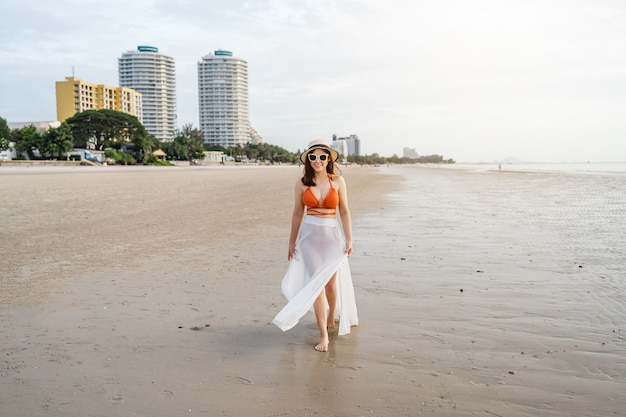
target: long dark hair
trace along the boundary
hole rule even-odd
[[[304,174],[301,180],[304,185],[309,187],[317,185],[314,180],[315,172],[308,157],[308,152],[305,159],[304,170]],[[341,170],[337,167],[332,159],[330,152],[323,148],[317,148],[324,151],[328,156],[327,162],[326,172],[331,175],[341,175]]]

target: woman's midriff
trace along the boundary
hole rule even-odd
[[[316,217],[325,218],[334,218],[335,216],[335,209],[329,209],[317,207],[312,207],[314,208],[307,208],[307,215]]]

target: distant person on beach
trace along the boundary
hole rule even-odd
[[[296,325],[301,317],[313,308],[320,334],[320,341],[315,347],[316,351],[324,352],[328,351],[329,341],[329,331],[335,330],[335,319],[339,320],[338,335],[350,334],[350,327],[358,324],[357,310],[348,259],[352,251],[352,232],[346,184],[335,163],[339,155],[325,140],[313,140],[299,158],[304,165],[304,175],[297,180],[295,187],[295,198],[288,249],[289,266],[282,283],[282,291],[289,303],[277,314],[273,321],[281,330],[286,331]],[[338,208],[340,223],[335,215]]]

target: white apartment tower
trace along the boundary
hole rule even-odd
[[[357,134],[352,134],[348,137],[338,138],[336,134],[333,134],[331,146],[335,150],[342,155],[346,156],[350,155],[361,156],[361,151],[360,140]]]
[[[147,131],[161,141],[171,141],[175,136],[177,125],[176,92],[175,63],[173,58],[159,53],[158,48],[151,46],[138,46],[136,51],[127,51],[118,60],[119,82],[120,86],[130,88],[142,94],[142,103],[143,123]]]
[[[199,127],[203,134],[205,144],[222,146],[226,148],[234,146],[245,146],[248,142],[257,143],[262,140],[255,131],[251,129],[248,114],[248,78],[247,61],[234,57],[231,51],[217,50],[205,56],[198,63],[199,117]]]

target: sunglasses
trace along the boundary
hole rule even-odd
[[[322,162],[326,161],[328,159],[328,155],[326,154],[317,154],[309,153],[308,156],[308,158],[310,162],[314,162],[319,159]]]

